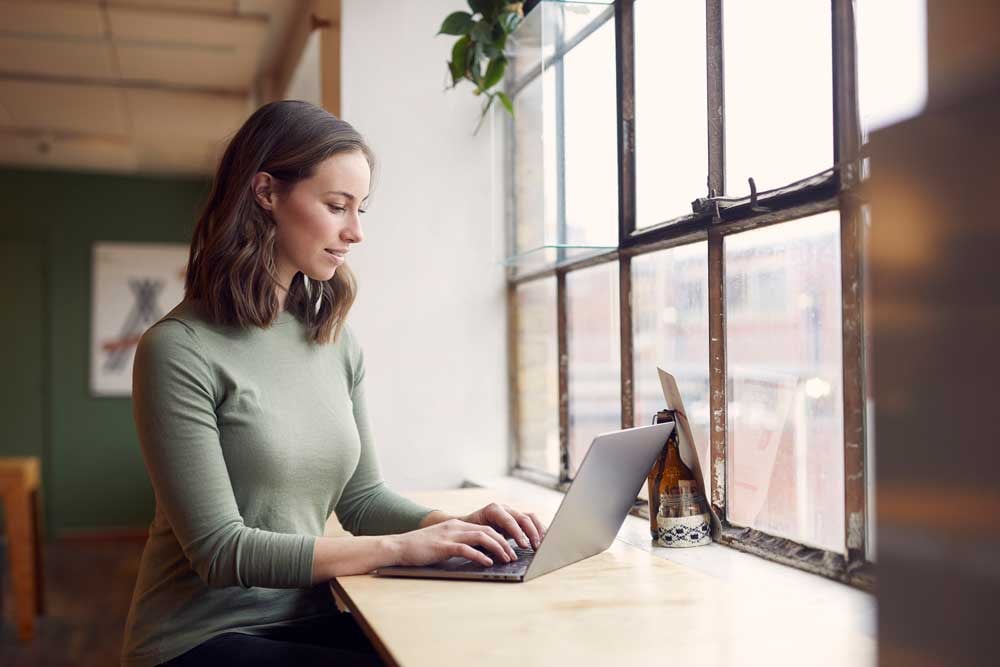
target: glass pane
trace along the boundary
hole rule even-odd
[[[564,90],[566,221],[566,242],[570,244],[617,245],[618,223],[618,204],[615,49],[614,20],[609,20],[565,55]]]
[[[637,228],[647,227],[692,212],[691,201],[707,195],[707,96],[705,44],[705,2],[664,2],[660,0],[638,0],[634,7],[635,41],[635,139]]]
[[[519,441],[518,464],[522,467],[543,471],[557,476],[559,472],[559,435],[556,283],[554,277],[525,283],[517,288],[517,343],[518,421]]]
[[[759,190],[773,189],[820,172],[833,165],[831,0],[770,0],[766,2],[726,2],[724,6],[724,25],[726,192],[733,196],[749,195],[748,177],[753,177]]]
[[[895,123],[918,114],[926,103],[927,87],[926,0],[896,0],[892,2],[874,2],[868,0],[856,3],[859,101],[865,141],[869,133],[881,127]],[[893,48],[885,48],[889,42]]]
[[[573,2],[560,0],[542,2],[526,14],[518,29],[507,38],[507,52],[511,54],[509,70],[517,81],[534,72],[540,63],[552,57],[558,48],[577,37],[579,33],[596,21],[601,21],[608,14],[613,14],[612,0]]]
[[[865,400],[864,410],[866,423],[865,477],[866,487],[866,558],[872,562],[876,562],[876,522],[877,516],[875,503],[876,493],[876,467],[875,450],[876,446],[875,419],[875,400],[873,368],[872,312],[871,265],[869,252],[871,245],[871,225],[872,213],[870,205],[863,205],[860,210],[861,214],[863,309],[864,372]]]
[[[602,433],[621,429],[620,373],[619,282],[617,261],[567,273],[567,324],[569,363],[569,437],[570,475],[574,476],[594,437]]]
[[[837,552],[844,551],[844,465],[843,458],[841,302],[839,212],[829,212],[803,219],[731,236],[725,239],[728,409],[728,518],[734,524],[747,526]]]
[[[514,254],[524,253],[556,240],[557,209],[555,161],[555,116],[552,102],[555,95],[555,82],[554,71],[550,69],[530,83],[516,95],[513,101],[515,108],[513,158],[514,172],[514,213],[515,217]]]
[[[708,456],[710,411],[709,406],[708,289],[707,242],[698,243],[655,252],[635,257],[632,263],[635,424],[640,425],[650,424],[656,411],[665,407],[656,367],[661,367],[676,377],[704,473],[709,474]]]

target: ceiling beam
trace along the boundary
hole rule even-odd
[[[247,95],[247,90],[222,89],[143,81],[124,80],[32,74],[28,75],[0,70],[0,81],[12,81],[32,83],[74,85],[83,86],[94,86],[107,88],[151,90],[170,92],[193,93],[229,98],[245,99]]]
[[[341,30],[342,4],[341,0],[317,0],[316,15],[320,24],[320,75],[323,107],[332,114],[339,117],[341,113]]]

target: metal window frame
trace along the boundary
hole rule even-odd
[[[508,272],[508,315],[515,324],[509,328],[511,417],[517,451],[512,456],[512,475],[564,490],[570,482],[568,440],[569,412],[568,381],[569,367],[566,289],[567,273],[612,261],[619,262],[621,369],[621,427],[634,427],[632,287],[631,259],[638,255],[707,239],[708,253],[710,428],[710,501],[724,523],[720,543],[868,590],[874,587],[874,565],[867,560],[866,471],[865,376],[861,233],[860,160],[861,137],[857,88],[854,0],[831,0],[834,167],[820,175],[756,197],[725,200],[725,157],[724,68],[721,0],[705,0],[708,139],[707,196],[700,211],[636,230],[634,31],[634,0],[616,0],[614,7],[616,41],[617,131],[619,172],[618,249],[568,261],[561,255],[555,265],[528,273]],[[822,550],[727,521],[726,465],[728,444],[724,240],[727,235],[836,210],[840,212],[845,509],[845,552]],[[556,278],[557,294],[560,447],[559,478],[518,466],[516,290],[520,284],[551,277]],[[560,68],[563,55],[594,31],[590,28],[553,56]],[[514,91],[521,89],[540,69],[515,84]],[[766,204],[766,213],[757,205]]]

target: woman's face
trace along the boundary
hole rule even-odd
[[[331,279],[339,266],[343,264],[351,245],[363,241],[360,218],[370,187],[370,167],[364,155],[359,151],[336,154],[317,165],[313,176],[298,182],[288,190],[269,197],[270,209],[276,222],[277,250],[276,264],[283,286],[287,288],[296,272],[301,272],[312,280],[326,281]],[[259,173],[255,179],[255,190],[261,176],[266,174]]]

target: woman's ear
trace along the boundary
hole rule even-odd
[[[269,173],[261,171],[256,173],[252,180],[252,189],[255,201],[263,208],[268,211],[273,211],[275,193],[274,192],[274,179]]]

